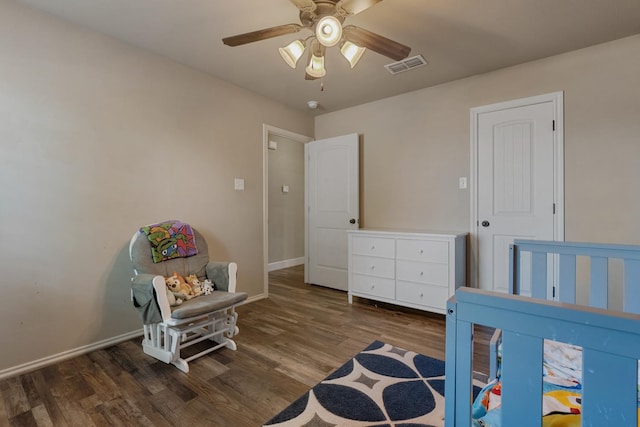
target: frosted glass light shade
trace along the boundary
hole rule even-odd
[[[279,52],[283,59],[291,68],[295,68],[298,61],[303,54],[305,50],[305,46],[302,40],[295,40],[285,47],[283,48],[279,48]]]
[[[349,41],[345,41],[341,46],[340,50],[345,59],[350,63],[351,68],[354,68],[362,56],[366,49],[355,44]]]
[[[333,16],[326,16],[317,21],[315,33],[317,40],[323,45],[327,47],[331,47],[336,45],[342,37],[342,26],[340,21]]]
[[[312,55],[308,65],[306,68],[306,73],[315,78],[320,78],[326,76],[326,70],[324,67],[324,56],[318,56]]]

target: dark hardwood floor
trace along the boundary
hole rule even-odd
[[[240,334],[235,338],[239,351],[223,349],[191,362],[189,375],[142,353],[139,339],[129,341],[0,382],[0,426],[259,426],[373,341],[377,340],[444,360],[445,321],[443,316],[357,299],[349,306],[346,293],[303,283],[303,270],[301,266],[270,273],[270,298],[238,307]],[[488,331],[477,335],[476,369],[486,372]]]

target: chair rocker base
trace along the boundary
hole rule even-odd
[[[144,325],[144,338],[142,342],[143,352],[165,363],[172,364],[185,373],[189,372],[189,362],[197,358],[223,347],[236,351],[238,346],[231,338],[239,332],[236,322],[238,317],[233,307],[220,312],[212,313],[206,316],[179,320],[172,324],[166,322],[148,325]],[[185,358],[181,357],[181,350],[190,346],[207,340],[211,341],[212,345],[197,353]]]

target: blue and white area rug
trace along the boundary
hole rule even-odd
[[[445,365],[442,361],[386,344],[376,340],[365,349],[265,424],[265,426],[292,427],[334,427],[338,426],[413,427],[438,426],[444,425],[444,391]]]

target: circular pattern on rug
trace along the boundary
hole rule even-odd
[[[444,392],[443,388],[445,371],[444,362],[376,341],[313,388],[266,424],[266,426],[297,427],[375,426],[380,427],[421,427],[443,425],[444,413]]]

